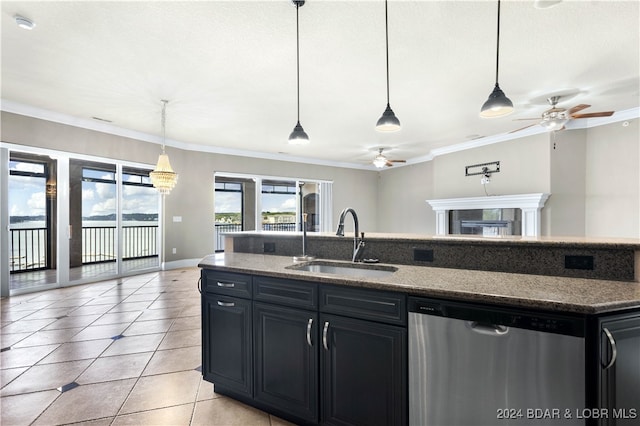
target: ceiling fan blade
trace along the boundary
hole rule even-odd
[[[530,120],[538,120],[538,121],[542,119],[539,117],[536,118],[523,118],[513,119],[513,121],[517,121]]]
[[[406,160],[388,160],[389,162],[402,163],[406,163]]]
[[[393,163],[391,161],[387,160],[386,165],[388,167],[392,167],[393,165]]]
[[[509,132],[509,134],[517,132],[536,125],[539,123],[533,123],[535,124],[531,124],[527,126],[514,130]]]
[[[604,112],[600,112],[583,114],[578,114],[572,115],[570,116],[574,119],[585,118],[602,117],[606,117],[610,116],[614,114],[614,111],[608,111]]]
[[[580,104],[573,107],[566,111],[566,114],[571,115],[574,113],[590,107],[591,105],[584,104]]]

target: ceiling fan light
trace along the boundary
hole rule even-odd
[[[401,129],[400,121],[395,115],[389,104],[388,103],[383,115],[379,119],[376,124],[376,130],[382,132],[393,132],[397,131]]]
[[[480,117],[487,118],[492,118],[505,116],[513,112],[513,102],[506,96],[497,82],[492,92],[481,108]]]
[[[554,131],[561,130],[567,122],[569,120],[565,118],[548,118],[550,119],[545,119],[540,123],[546,130],[550,131]]]
[[[381,154],[379,154],[374,158],[373,163],[376,168],[384,168],[387,163],[387,158]]]
[[[309,143],[309,138],[308,136],[302,127],[299,121],[298,121],[292,132],[289,137],[288,143],[292,145],[303,145]]]

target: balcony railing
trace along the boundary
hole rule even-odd
[[[36,270],[46,268],[47,264],[47,228],[25,228],[23,229],[10,229],[10,272]]]
[[[48,230],[44,228],[27,228],[23,229],[10,229],[10,272],[20,272],[47,268],[47,238]],[[115,243],[116,231],[116,226],[82,227],[82,263],[86,264],[115,261],[116,257]],[[122,231],[123,245],[122,260],[130,260],[158,256],[158,225],[145,225],[143,226],[123,226]]]

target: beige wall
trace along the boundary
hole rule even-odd
[[[547,192],[552,194],[542,212],[542,235],[640,238],[640,133],[637,119],[628,122],[628,126],[616,123],[591,128],[564,131],[556,134],[555,147],[552,135],[545,133],[436,157],[432,161],[380,172],[378,183],[378,208],[381,220],[378,225],[380,232],[400,232],[435,233],[435,218],[430,209],[425,209],[425,200],[430,199],[484,196],[484,191],[479,176],[464,177],[464,166],[494,161],[501,161],[501,172],[493,175],[487,188],[490,195]],[[394,216],[399,220],[386,220]]]
[[[587,236],[628,237],[640,238],[640,136],[639,119],[629,120],[626,127],[621,123],[615,123],[590,129],[587,133],[586,142],[587,149],[586,162],[586,232]]]
[[[167,147],[172,166],[179,175],[177,187],[166,197],[165,226],[165,262],[187,259],[198,259],[214,251],[213,219],[213,181],[215,172],[228,172],[334,181],[333,220],[335,225],[342,207],[352,206],[359,214],[360,226],[363,231],[374,231],[378,220],[376,208],[377,188],[375,184],[376,172],[372,171],[320,166],[282,161],[265,160],[246,157],[197,152]],[[42,148],[155,165],[160,149],[159,145],[8,113],[2,111],[2,142]],[[174,223],[171,219],[175,216],[181,216],[183,221]],[[171,248],[176,248],[177,253],[173,256]]]

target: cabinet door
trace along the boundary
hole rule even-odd
[[[255,371],[255,394],[254,399],[296,417],[312,422],[318,421],[318,337],[317,312],[308,311],[255,302],[254,307]]]
[[[602,424],[619,425],[637,425],[640,419],[640,315],[634,317],[606,320],[601,323],[601,378],[600,401],[601,407],[609,408],[609,414]]]
[[[252,396],[252,377],[251,300],[244,299],[214,294],[205,294],[202,298],[202,329],[203,337],[202,341],[203,373],[204,379],[215,384],[238,393],[248,396]]]
[[[403,425],[407,423],[406,344],[406,328],[332,315],[321,315],[321,334],[322,396],[323,400],[322,417],[323,423],[337,425]]]

